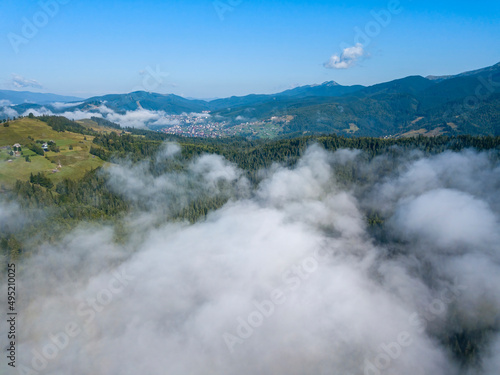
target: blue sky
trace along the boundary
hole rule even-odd
[[[3,0],[0,6],[0,51],[0,88],[46,92],[86,97],[108,93],[121,93],[142,90],[204,98],[276,92],[296,86],[334,80],[344,85],[359,84],[367,85],[411,75],[452,74],[492,65],[500,61],[500,2],[401,0],[382,1],[264,0],[173,0],[166,1],[48,0],[37,1]]]

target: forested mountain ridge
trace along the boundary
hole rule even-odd
[[[116,130],[106,126],[101,132],[90,128],[90,123],[71,121],[61,117],[49,117],[12,120],[2,131],[7,144],[20,142],[19,155],[9,155],[9,146],[3,147],[0,163],[0,177],[13,178],[19,177],[17,181],[1,180],[3,197],[25,208],[40,210],[52,218],[36,223],[44,226],[42,239],[48,240],[56,236],[57,230],[49,230],[45,227],[69,228],[82,221],[100,221],[115,220],[136,207],[136,203],[127,201],[109,187],[101,168],[102,164],[111,165],[125,161],[135,164],[149,165],[148,169],[156,176],[171,171],[177,172],[187,170],[192,160],[203,155],[219,155],[246,173],[250,182],[256,186],[262,178],[262,170],[269,168],[275,163],[291,167],[302,157],[309,146],[316,144],[327,150],[350,149],[360,150],[366,159],[370,159],[382,155],[400,155],[416,151],[429,155],[441,153],[447,150],[458,151],[469,148],[500,151],[500,137],[446,136],[391,139],[348,137],[333,135],[306,136],[277,140],[250,140],[242,138],[212,139],[186,138],[140,129]],[[169,217],[193,222],[226,202],[229,196],[221,195],[192,202],[186,206],[173,210]],[[348,184],[360,180],[362,172],[353,165],[351,169],[340,168],[337,172],[339,183]],[[180,154],[166,162],[158,162],[157,155],[166,142],[172,142],[180,146]],[[3,247],[12,250],[12,244],[22,243],[24,236],[35,230],[29,226],[16,236],[16,240],[8,245],[13,232],[5,231]],[[32,151],[38,137],[44,137],[54,145],[54,151],[50,150],[39,155]],[[28,127],[36,129],[35,137],[26,136]],[[6,173],[13,167],[17,174]],[[386,173],[393,168],[389,162]]]
[[[0,90],[0,101],[7,101],[15,105],[26,103],[37,104],[45,104],[55,102],[73,102],[83,100],[82,98],[71,96],[67,96],[48,93],[38,93],[27,91]]]
[[[343,86],[333,81],[317,85],[302,86],[271,95],[257,94],[206,101],[190,99],[171,94],[161,94],[138,91],[127,94],[117,94],[93,97],[74,104],[69,103],[63,107],[47,107],[54,113],[69,113],[81,111],[105,117],[111,111],[118,114],[141,110],[162,112],[167,115],[179,115],[185,113],[210,113],[206,121],[221,123],[227,128],[250,123],[267,122],[272,123],[273,118],[288,118],[286,122],[275,124],[278,128],[277,135],[335,133],[341,135],[350,135],[380,137],[397,137],[419,135],[500,135],[500,63],[493,66],[452,76],[436,77],[412,76],[366,87],[361,85]],[[22,113],[28,113],[30,109],[43,110],[43,105],[24,103],[10,108]]]
[[[500,137],[446,136],[388,139],[331,135],[317,135],[275,140],[252,140],[237,137],[218,139],[186,138],[140,129],[115,129],[103,120],[74,122],[62,117],[43,116],[38,118],[17,119],[0,128],[4,145],[18,142],[20,146],[2,146],[0,165],[0,178],[5,170],[13,166],[32,169],[28,178],[20,178],[9,187],[2,187],[0,198],[4,216],[0,223],[0,263],[4,271],[8,263],[22,263],[63,242],[64,250],[60,254],[72,254],[74,238],[82,231],[104,230],[112,245],[127,244],[134,248],[134,226],[141,225],[145,212],[153,212],[147,225],[182,228],[196,222],[196,226],[208,223],[219,213],[238,200],[257,198],[269,181],[269,174],[286,174],[312,168],[307,163],[319,163],[320,168],[313,168],[319,174],[333,175],[328,181],[342,191],[372,191],[374,186],[404,171],[410,162],[443,156],[448,160],[464,160],[464,155],[477,156],[484,150],[479,159],[496,163],[500,153]],[[443,336],[444,344],[463,365],[474,365],[478,360],[476,353],[487,338],[487,330],[451,331]],[[390,229],[389,218],[383,209],[359,201],[360,218],[375,242],[385,243]],[[53,148],[35,155],[37,141],[50,142]],[[392,258],[404,250],[394,246],[386,256]],[[332,170],[322,165],[326,153]],[[211,187],[205,178],[217,177]],[[74,164],[91,161],[77,169]],[[47,170],[47,165],[60,171]],[[128,188],[135,190],[130,196]],[[82,167],[88,168],[82,175]]]

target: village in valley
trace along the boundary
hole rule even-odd
[[[161,126],[154,126],[154,129],[169,134],[190,137],[219,138],[233,136],[240,136],[260,138],[275,138],[294,117],[289,115],[283,116],[273,116],[268,119],[259,121],[245,118],[238,116],[235,121],[230,121],[210,115],[210,111],[205,111],[201,114],[168,115],[167,118],[169,125]]]

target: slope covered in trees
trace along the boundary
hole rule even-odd
[[[109,162],[103,167],[90,170],[81,178],[66,178],[55,184],[42,173],[32,174],[29,180],[17,181],[11,191],[4,191],[1,203],[9,208],[13,219],[0,221],[0,239],[2,268],[8,263],[31,257],[44,249],[43,244],[57,243],[73,229],[90,225],[111,228],[114,243],[128,243],[131,225],[141,225],[141,213],[155,211],[153,227],[170,222],[193,223],[204,220],[209,213],[220,208],[227,202],[258,194],[259,185],[270,173],[279,172],[280,167],[298,168],[311,146],[330,151],[349,149],[358,151],[339,155],[341,162],[332,161],[336,189],[356,191],[362,196],[373,189],[376,184],[388,180],[406,168],[406,162],[439,155],[445,152],[462,152],[467,149],[484,150],[492,162],[497,163],[500,157],[500,137],[421,137],[400,139],[348,138],[334,135],[301,137],[272,141],[252,141],[241,139],[212,140],[174,137],[147,131],[137,131],[141,134],[108,133],[96,134],[93,139],[91,152]],[[464,368],[477,365],[480,360],[477,354],[484,342],[488,341],[488,333],[485,329],[450,330],[439,338]],[[388,248],[388,260],[404,254],[405,244],[393,237],[386,223],[387,213],[379,207],[364,203],[360,198],[359,208],[373,241]],[[239,186],[237,182],[214,180],[215,184],[200,180],[200,169],[210,176],[212,166],[217,164],[220,171],[229,172],[221,160],[226,160],[242,173],[249,186]],[[135,193],[140,199],[130,198],[129,189]],[[213,159],[214,154],[224,158]]]
[[[146,163],[151,172],[157,175],[174,171],[185,171],[191,160],[205,154],[219,154],[245,172],[252,183],[256,186],[262,178],[261,171],[277,163],[286,166],[293,166],[304,153],[308,146],[316,143],[326,150],[351,149],[360,150],[367,160],[378,156],[409,154],[416,151],[429,155],[443,152],[447,150],[458,151],[470,148],[478,150],[500,150],[500,137],[474,137],[470,136],[448,137],[423,137],[387,140],[375,138],[347,138],[334,135],[326,136],[311,136],[272,141],[251,141],[240,139],[227,139],[223,141],[174,137],[147,131],[140,131],[141,135],[110,133],[96,135],[90,152],[111,163],[119,163],[122,159],[134,163]],[[47,219],[37,223],[41,228],[28,227],[16,235],[11,232],[5,240],[15,235],[19,244],[30,237],[30,233],[35,230],[41,234],[40,240],[53,238],[56,231],[47,229],[53,225],[65,227],[75,225],[81,221],[108,220],[112,221],[138,208],[136,203],[128,201],[112,190],[106,182],[106,175],[100,167],[87,172],[82,179],[66,178],[55,184],[42,173],[32,174],[28,181],[18,180],[11,192],[6,193],[10,199],[24,208],[41,210],[50,214]],[[223,205],[231,196],[224,195],[195,201],[171,214],[171,218],[194,222],[211,210]],[[170,163],[158,163],[155,158],[164,140],[177,142],[181,148],[180,154]],[[358,181],[362,174],[356,165],[336,171],[339,183],[347,185]],[[390,173],[396,166],[388,163],[386,172]],[[377,218],[370,213],[366,213],[372,222],[377,222]]]

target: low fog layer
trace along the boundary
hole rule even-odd
[[[123,127],[144,128],[148,126],[167,126],[176,125],[180,123],[179,119],[174,118],[166,112],[162,110],[149,110],[142,108],[134,110],[125,111],[124,113],[119,113],[108,107],[104,103],[95,107],[91,110],[83,110],[75,108],[78,105],[83,103],[52,103],[38,108],[34,108],[18,111],[11,106],[4,103],[0,102],[0,118],[12,118],[20,116],[27,116],[31,113],[35,116],[53,115],[58,116],[62,116],[72,120],[76,120],[89,119],[93,117],[103,118],[107,120],[118,124]],[[203,113],[192,113],[189,115],[201,118],[207,118],[211,116]]]
[[[20,374],[86,375],[187,374],[312,374],[356,374],[419,375],[498,374],[500,351],[499,319],[500,307],[500,163],[494,154],[469,151],[425,157],[418,153],[391,159],[380,157],[369,161],[361,152],[342,150],[332,154],[312,145],[294,168],[275,166],[262,172],[263,180],[254,190],[242,172],[219,156],[205,155],[190,163],[184,172],[152,175],[146,165],[121,163],[107,171],[110,187],[131,201],[144,201],[143,210],[130,215],[125,224],[129,231],[126,241],[116,241],[113,227],[82,227],[66,236],[59,245],[40,249],[39,253],[19,266],[18,370]],[[223,189],[234,198],[199,223],[165,223],[157,217],[166,214],[159,208],[193,201],[197,195],[217,195]],[[473,340],[475,357],[466,364],[452,350],[462,336]],[[338,182],[339,171],[356,170],[358,184]],[[179,146],[167,145],[158,156],[157,163],[175,156]],[[384,223],[370,226],[367,218],[376,214]],[[386,173],[388,163],[394,165],[394,173]],[[7,334],[3,324],[0,338]]]

